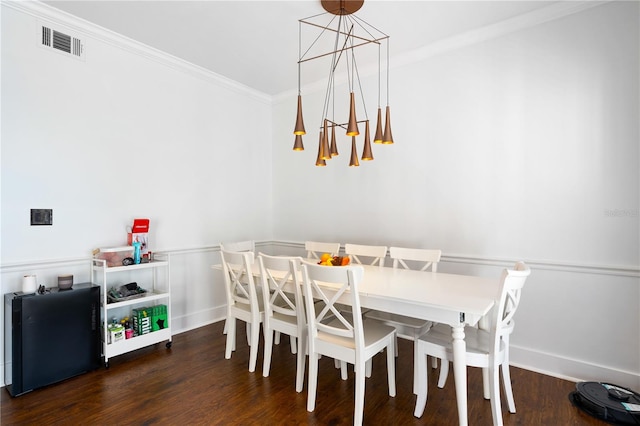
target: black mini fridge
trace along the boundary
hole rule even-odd
[[[18,396],[33,390],[95,369],[100,366],[101,351],[100,320],[100,287],[87,283],[73,285],[72,289],[62,290],[55,288],[47,289],[43,294],[35,293],[26,294],[21,292],[5,294],[5,361],[10,362],[5,369],[5,380],[6,388],[12,396]]]

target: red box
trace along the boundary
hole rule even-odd
[[[131,245],[135,242],[141,242],[141,254],[143,255],[148,254],[149,250],[148,243],[149,219],[134,219],[134,221],[131,232],[127,236],[127,244]]]

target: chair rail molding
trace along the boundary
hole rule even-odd
[[[541,269],[555,271],[618,276],[640,278],[640,265],[630,266],[607,265],[567,262],[537,259],[522,259],[472,255],[467,254],[449,253],[443,253],[440,262],[486,266],[511,267],[517,261],[523,260],[533,269]],[[304,252],[304,242],[281,240],[268,241],[263,243],[280,247],[300,250]]]
[[[640,278],[640,266],[624,266],[578,263],[533,259],[520,259],[450,253],[443,254],[440,262],[447,263],[505,267],[512,266],[517,260],[523,260],[534,269],[541,269],[555,271],[618,276]],[[25,261],[0,264],[0,273],[13,272],[27,269],[40,268],[46,269],[69,265],[75,265],[91,261],[91,256],[79,257],[57,259],[37,259]],[[305,252],[304,242],[283,240],[265,240],[256,242],[256,251],[274,247]],[[217,244],[197,247],[157,249],[156,252],[182,255],[194,253],[216,252],[221,249]]]

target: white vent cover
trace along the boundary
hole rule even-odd
[[[74,58],[84,60],[84,42],[79,38],[62,31],[56,30],[47,25],[41,25],[41,34],[40,45],[45,48],[49,48],[55,51],[74,57]]]

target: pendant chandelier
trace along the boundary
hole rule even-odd
[[[293,151],[304,151],[302,136],[306,134],[302,110],[301,77],[301,67],[303,63],[330,56],[331,61],[322,115],[319,125],[319,139],[316,166],[326,166],[326,160],[339,155],[336,140],[336,128],[344,129],[351,142],[351,154],[349,166],[354,167],[359,166],[356,136],[362,135],[359,125],[364,124],[364,137],[361,160],[366,161],[373,160],[370,138],[370,126],[359,76],[356,58],[356,48],[367,46],[371,48],[377,46],[378,64],[378,100],[377,123],[373,142],[380,144],[393,144],[390,119],[389,96],[389,37],[354,14],[362,7],[364,0],[321,0],[322,6],[327,12],[299,20],[299,46],[297,114],[294,131],[295,139]],[[345,65],[349,95],[348,121],[344,122],[335,119],[335,78],[338,65]],[[386,103],[385,122],[383,127],[380,98],[381,88],[381,44],[386,41]],[[302,46],[303,28],[311,28],[320,32],[303,53]],[[327,51],[322,48],[324,42],[333,47]],[[322,20],[330,20],[328,24],[317,23]],[[361,102],[357,109],[357,101]]]

